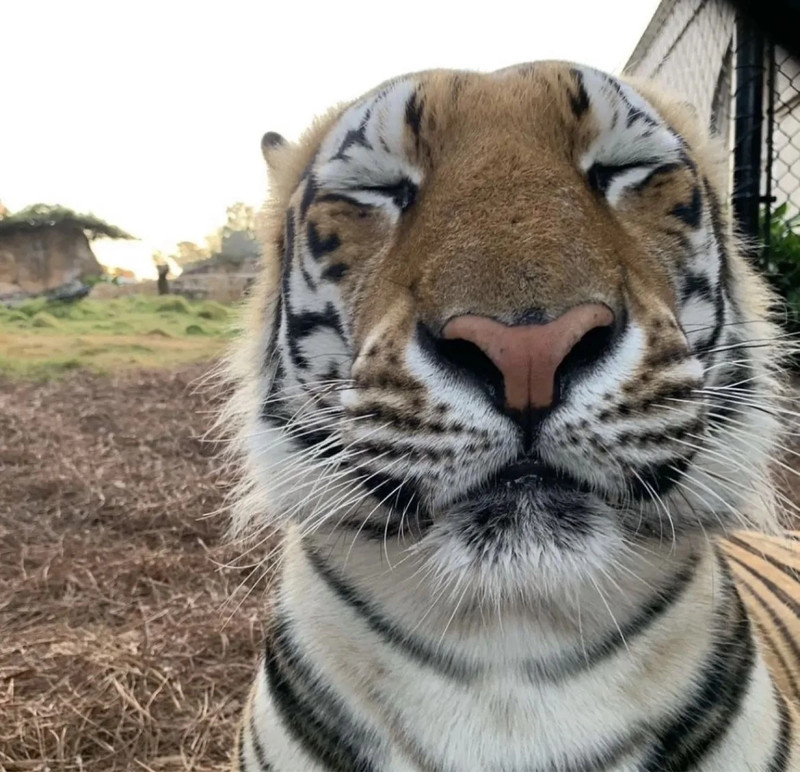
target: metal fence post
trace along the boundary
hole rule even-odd
[[[774,41],[769,40],[766,51],[768,64],[766,85],[767,115],[767,124],[764,163],[765,191],[762,200],[763,206],[763,219],[761,260],[762,268],[766,269],[769,263],[772,233],[771,229],[772,207],[775,200],[773,193],[773,173],[772,164],[774,156],[775,102],[776,80],[776,54]]]
[[[736,80],[734,134],[734,175],[733,208],[740,231],[750,242],[755,255],[760,231],[759,217],[764,79],[764,38],[762,32],[746,17],[740,14],[736,22],[736,59],[735,64]]]

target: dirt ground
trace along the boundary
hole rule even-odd
[[[263,586],[235,593],[247,571],[216,568],[233,557],[220,545],[225,514],[202,515],[219,511],[225,489],[215,445],[205,439],[215,402],[200,382],[209,365],[195,365],[174,371],[129,371],[110,377],[81,372],[47,384],[0,382],[0,770],[17,770],[194,770],[202,772],[227,768],[234,728],[260,646]]]

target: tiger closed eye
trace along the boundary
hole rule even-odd
[[[410,179],[403,179],[396,183],[390,185],[378,186],[366,186],[362,189],[372,192],[384,195],[392,200],[399,209],[403,212],[407,210],[415,203],[418,192],[418,186],[413,183]]]
[[[614,178],[621,173],[645,166],[645,163],[637,162],[618,165],[607,165],[599,163],[593,164],[587,172],[587,179],[589,184],[592,189],[601,193],[605,193],[609,185]]]

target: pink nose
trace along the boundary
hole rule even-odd
[[[607,306],[594,303],[575,306],[549,324],[508,326],[490,318],[473,315],[456,316],[446,324],[442,333],[444,338],[465,340],[479,347],[498,369],[504,379],[506,403],[509,408],[521,410],[528,407],[541,408],[550,406],[554,399],[556,371],[576,344],[588,333],[596,328],[612,325],[615,316]]]

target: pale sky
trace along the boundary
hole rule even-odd
[[[264,199],[267,181],[258,143],[268,129],[296,139],[314,116],[338,102],[356,97],[386,79],[406,72],[438,67],[490,70],[535,59],[567,59],[619,73],[658,4],[658,0],[485,0],[481,3],[404,0],[396,2],[316,2],[312,0],[230,0],[211,2],[88,0],[8,0],[0,12],[0,199],[12,210],[40,201],[93,212],[142,239],[116,248],[100,241],[94,247],[100,259],[146,273],[153,249],[170,249],[180,240],[198,241],[224,222],[226,206],[238,200],[258,206]]]

